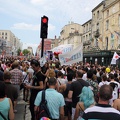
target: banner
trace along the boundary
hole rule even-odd
[[[64,65],[68,65],[82,61],[83,61],[83,44],[82,44],[75,49],[69,52],[63,54],[59,54],[59,60],[61,64],[61,66]]]

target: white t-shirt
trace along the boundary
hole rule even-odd
[[[101,82],[100,82],[98,86],[99,86],[99,88],[103,85],[109,85],[109,82],[107,81],[103,81]]]

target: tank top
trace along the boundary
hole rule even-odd
[[[9,98],[6,98],[2,101],[0,101],[0,111],[4,116],[7,120],[8,120],[8,115],[10,108]],[[0,115],[0,120],[5,120],[1,117]]]
[[[68,93],[70,89],[71,84],[67,83],[66,84],[66,89],[63,93],[64,98],[68,97]]]

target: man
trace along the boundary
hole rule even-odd
[[[111,86],[109,85],[105,85],[101,86],[101,87],[99,91],[99,99],[98,104],[95,105],[95,106],[88,108],[84,111],[83,116],[82,115],[83,120],[120,120],[120,112],[113,108],[109,105],[109,101],[112,97],[112,94],[113,90]]]
[[[21,70],[19,70],[19,64],[16,60],[15,63],[14,61],[12,65],[13,69],[13,70],[10,71],[11,75],[11,82],[14,86],[15,87],[17,88],[18,95],[20,92],[20,84],[21,84],[23,79],[23,75]],[[17,100],[16,103],[14,101],[14,107],[15,109],[16,104],[17,106]],[[18,111],[14,109],[14,110],[14,112],[16,112]]]
[[[13,70],[10,71],[11,75],[11,83],[17,88],[18,92],[19,95],[20,88],[20,84],[21,84],[23,79],[23,75],[21,70],[19,70],[19,64],[16,60],[15,63],[14,61],[12,65],[13,69]]]
[[[18,97],[17,87],[16,89],[14,86],[15,85],[12,85],[10,81],[11,77],[11,75],[9,71],[5,71],[4,74],[4,80],[6,87],[6,94],[8,98],[10,98],[13,104],[13,109],[14,107],[14,102],[15,104]]]
[[[31,89],[30,104],[30,110],[32,118],[31,120],[34,120],[35,119],[34,108],[34,102],[38,92],[41,90],[43,90],[43,83],[45,79],[45,77],[41,72],[40,64],[39,61],[38,61],[34,59],[32,60],[31,61],[31,65],[34,71],[33,79],[32,84],[33,85],[26,85],[27,90],[28,89]]]
[[[82,79],[83,75],[81,72],[77,71],[76,74],[76,76],[77,80],[71,83],[70,89],[68,94],[68,98],[72,98],[72,120],[74,117],[76,105],[79,100],[79,97],[78,97],[81,92],[83,87],[85,86],[89,86],[89,83]]]
[[[63,95],[55,90],[57,87],[57,82],[56,78],[51,78],[48,80],[48,84],[49,88],[47,89],[46,90],[45,94],[45,98],[47,101],[47,105],[50,112],[50,114],[52,118],[52,120],[54,119],[55,120],[59,120],[57,119],[62,120],[64,119],[64,106],[65,104]],[[35,103],[35,109],[34,109],[36,112],[38,105],[39,107],[41,100],[42,96],[42,92],[43,91],[39,92],[35,100],[34,105]]]

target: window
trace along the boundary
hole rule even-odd
[[[4,36],[2,36],[2,39],[4,39]]]
[[[109,10],[107,10],[107,18],[109,15]]]
[[[2,32],[2,35],[4,35],[4,32]]]
[[[86,35],[86,40],[88,40],[88,35]]]
[[[108,37],[105,38],[106,42],[106,50],[108,50]]]
[[[7,39],[7,37],[4,38]]]
[[[99,11],[97,11],[97,18],[99,18]]]
[[[7,35],[7,33],[4,34]]]
[[[89,30],[91,30],[91,21],[89,24]]]
[[[96,28],[99,29],[99,23],[97,23]]]
[[[110,29],[109,28],[109,20],[107,20],[106,23],[106,30]]]
[[[91,34],[89,34],[89,41],[91,38]]]

